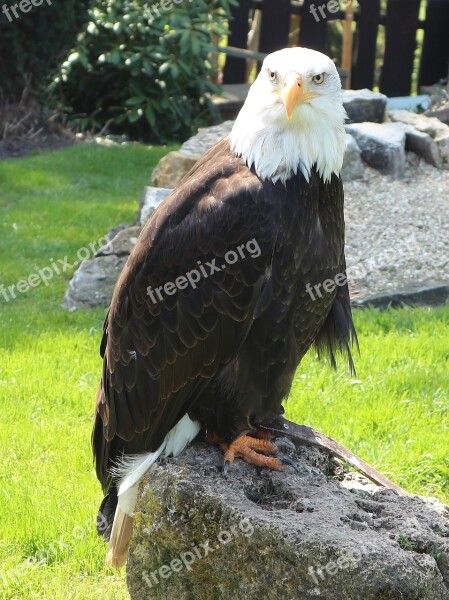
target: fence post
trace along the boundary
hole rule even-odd
[[[322,18],[319,12],[314,13],[313,9],[317,7],[312,6],[318,4],[312,0],[305,0],[302,7],[299,40],[299,45],[323,52],[325,48],[327,27],[327,23],[326,19]]]
[[[288,38],[290,26],[291,4],[290,0],[263,0],[262,5],[262,19],[260,37],[259,51],[263,53],[268,53],[285,48],[288,44]]]
[[[355,52],[354,53],[355,58],[352,73],[352,88],[357,89],[365,88],[372,89],[374,86],[374,81],[378,30],[380,18],[380,0],[358,0],[359,6],[356,34]]]
[[[416,45],[416,33],[418,25],[419,11],[421,0],[388,0],[386,18],[385,52],[380,81],[380,91],[389,96],[405,96],[410,95],[414,60]]]
[[[424,38],[421,60],[419,82],[419,86],[428,86],[437,83],[439,80],[447,77],[449,73],[449,0],[428,0],[426,12],[426,18]]]
[[[238,4],[231,7],[230,34],[228,40],[228,45],[243,48],[247,48],[247,40],[249,25],[249,13],[251,5],[251,0],[240,0]],[[242,83],[246,82],[246,61],[235,57],[227,56],[223,74],[223,83],[227,84]]]

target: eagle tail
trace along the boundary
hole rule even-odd
[[[199,423],[190,419],[187,414],[181,419],[166,436],[161,446],[154,452],[141,455],[124,455],[110,471],[111,475],[119,481],[118,489],[117,504],[109,540],[109,544],[105,564],[119,568],[125,565],[127,559],[132,530],[133,514],[136,506],[139,483],[145,474],[164,451],[164,456],[177,456],[199,433],[200,427]],[[104,511],[113,506],[114,498],[111,491],[103,502]]]
[[[138,487],[139,482],[143,475],[157,459],[161,453],[159,449],[156,453],[152,453],[138,457],[133,457],[134,461],[135,469],[134,473],[131,472],[127,478],[123,479],[118,491],[118,503],[116,508],[109,540],[109,544],[105,562],[105,566],[112,566],[116,568],[120,568],[126,564],[131,536],[132,531],[133,517],[137,499]],[[130,477],[133,484],[129,487]]]
[[[105,562],[105,566],[112,566],[116,568],[122,567],[126,564],[131,536],[133,520],[133,517],[127,514],[118,506],[114,518],[110,540]]]

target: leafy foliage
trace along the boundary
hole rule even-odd
[[[31,6],[31,11],[23,13],[15,2],[2,3],[3,10],[0,14],[0,89],[2,97],[11,102],[17,102],[21,97],[25,88],[37,94],[43,92],[76,39],[77,34],[88,17],[88,0],[55,0],[49,4],[47,0],[39,6]],[[11,11],[3,9],[16,5],[17,19]]]
[[[160,3],[171,8],[165,11],[157,4],[143,4],[138,0],[105,0],[96,2],[90,11],[90,21],[79,37],[77,47],[63,64],[55,85],[59,90],[64,109],[69,115],[69,121],[75,121],[81,129],[99,130],[106,127],[113,133],[127,134],[134,138],[156,142],[185,139],[199,125],[210,122],[214,110],[209,95],[220,91],[214,80],[216,72],[216,43],[225,33],[230,0],[177,0],[175,4],[170,0]]]

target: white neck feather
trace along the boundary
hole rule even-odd
[[[236,155],[241,156],[249,167],[253,166],[260,179],[272,179],[273,183],[279,180],[284,182],[300,170],[308,182],[312,167],[316,165],[318,173],[328,182],[333,173],[339,174],[341,170],[346,146],[346,139],[344,127],[345,111],[339,99],[334,97],[331,101],[325,97],[314,99],[313,106],[308,104],[301,106],[289,122],[285,117],[272,111],[268,114],[262,105],[258,111],[257,89],[253,86],[230,134],[231,149]]]

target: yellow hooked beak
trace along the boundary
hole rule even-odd
[[[302,77],[293,73],[287,75],[281,95],[285,108],[288,120],[290,120],[294,110],[297,105],[306,103],[312,99],[320,96],[317,93],[304,91],[304,83]]]

